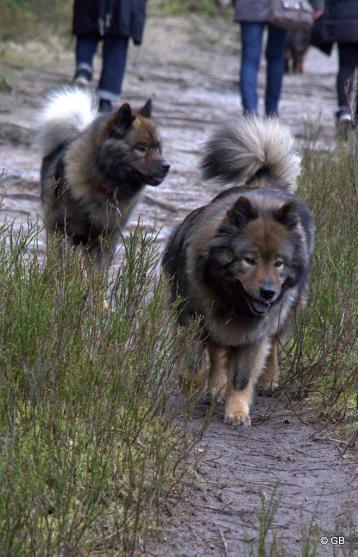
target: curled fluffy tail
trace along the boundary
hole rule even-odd
[[[91,94],[87,91],[74,87],[65,87],[51,93],[48,97],[48,100],[38,118],[38,137],[43,157],[50,154],[65,141],[73,139],[91,123],[97,115],[97,110],[94,104]]]
[[[251,180],[256,176],[260,178],[260,186],[265,187],[265,178],[267,178],[267,187],[272,187],[272,179],[274,179],[278,187],[284,188],[293,193],[296,189],[296,184],[300,169],[300,159],[295,150],[293,137],[289,129],[277,119],[260,119],[256,117],[243,117],[234,125],[226,125],[216,131],[207,144],[201,164],[201,168],[205,179],[216,178],[221,182],[227,183],[244,184]]]

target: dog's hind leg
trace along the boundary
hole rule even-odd
[[[210,343],[209,348],[210,365],[209,386],[209,390],[212,397],[214,399],[218,402],[222,402],[225,400],[228,378],[228,356],[227,349]]]
[[[274,337],[272,341],[271,350],[268,356],[266,363],[266,368],[262,375],[259,378],[257,385],[260,388],[264,390],[269,391],[273,390],[278,387],[279,374],[278,351],[278,347],[279,341],[278,337]]]
[[[302,74],[304,71],[304,59],[305,53],[301,52],[295,52],[293,56],[293,72],[291,73],[298,74]]]
[[[189,369],[179,373],[179,384],[182,392],[187,396],[196,395],[204,391],[208,373],[208,355],[205,343],[200,343],[197,348],[199,352],[193,351],[194,361],[188,364]]]

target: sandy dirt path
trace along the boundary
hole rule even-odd
[[[253,548],[258,538],[258,514],[261,497],[269,499],[275,487],[280,502],[272,530],[283,546],[288,557],[299,556],[304,535],[302,528],[308,528],[313,515],[319,536],[345,535],[345,555],[353,555],[349,522],[357,519],[357,471],[350,459],[342,458],[336,446],[322,440],[318,427],[310,421],[309,415],[294,411],[283,394],[280,398],[257,397],[253,411],[253,424],[251,428],[236,430],[222,424],[222,410],[217,410],[200,447],[202,456],[198,469],[198,485],[189,489],[185,501],[166,517],[169,525],[159,533],[160,542],[145,547],[145,554],[161,556],[245,556],[244,540],[249,539]],[[219,121],[235,120],[240,111],[237,80],[239,56],[237,30],[227,22],[216,22],[213,26],[199,19],[189,20],[152,16],[148,22],[145,44],[139,51],[132,50],[122,98],[139,107],[149,96],[153,98],[155,116],[161,127],[165,153],[172,166],[169,178],[157,189],[148,187],[143,201],[132,215],[130,227],[140,218],[149,231],[160,231],[158,241],[161,246],[174,226],[192,209],[208,201],[217,191],[201,183],[197,168],[202,144]],[[0,221],[14,219],[17,228],[28,221],[34,222],[41,213],[39,198],[39,154],[33,144],[34,118],[46,92],[52,88],[71,81],[73,69],[73,54],[54,39],[48,46],[30,43],[25,46],[7,45],[0,62],[0,166],[3,172],[0,182],[0,191],[3,201],[0,211]],[[334,141],[335,76],[336,56],[329,59],[312,50],[307,57],[305,75],[285,77],[281,110],[283,120],[288,123],[302,144],[320,130],[316,148],[331,149]],[[317,556],[334,556],[335,546],[317,543]],[[201,422],[205,409],[199,406],[194,421]],[[260,76],[260,93],[262,98],[264,73],[263,67]]]

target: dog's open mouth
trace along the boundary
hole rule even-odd
[[[150,176],[146,176],[145,178],[145,182],[147,185],[156,186],[160,185],[166,176],[167,174],[167,172],[163,172]]]
[[[165,177],[165,175],[161,175],[163,176],[157,176],[147,177],[147,179],[146,183],[149,185],[156,186],[160,185],[163,180]]]
[[[258,316],[262,316],[266,315],[270,308],[270,303],[268,302],[263,301],[259,301],[252,297],[247,295],[246,297],[247,303],[252,314]]]

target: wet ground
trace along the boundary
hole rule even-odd
[[[224,21],[213,26],[198,19],[190,21],[174,18],[152,17],[149,21],[144,45],[139,49],[132,49],[123,90],[123,101],[129,101],[137,108],[149,97],[153,99],[155,117],[161,128],[165,153],[172,166],[170,175],[158,189],[148,187],[144,201],[132,215],[131,224],[135,224],[140,217],[149,230],[161,231],[158,239],[164,240],[175,223],[192,209],[211,199],[216,192],[206,185],[201,184],[197,166],[203,142],[220,121],[234,120],[240,112],[238,92],[238,44],[237,29]],[[40,155],[33,143],[36,112],[43,102],[45,93],[55,87],[70,83],[73,73],[73,54],[71,49],[64,50],[61,44],[55,38],[50,44],[4,45],[0,54],[0,166],[4,171],[0,183],[0,190],[3,200],[0,217],[10,216],[20,222],[27,218],[35,219],[37,214],[41,215],[38,184]],[[330,59],[313,50],[309,53],[304,76],[289,76],[285,79],[281,109],[282,118],[290,125],[301,142],[320,130],[319,146],[326,149],[334,139],[333,114],[335,102],[333,83],[336,64],[334,57]],[[259,90],[262,98],[264,80],[264,71],[260,73]],[[96,61],[97,74],[100,66],[99,57]]]
[[[348,556],[348,526],[352,517],[357,518],[357,493],[356,470],[351,460],[343,458],[337,445],[322,440],[318,426],[310,422],[310,416],[291,406],[283,395],[279,398],[257,397],[253,412],[253,427],[237,430],[223,425],[220,408],[205,434],[198,473],[198,485],[189,489],[184,502],[168,513],[168,526],[158,534],[160,541],[146,548],[146,554],[161,556],[244,556],[243,541],[249,539],[253,548],[258,538],[258,515],[261,497],[268,501],[276,485],[280,501],[272,530],[284,547],[288,557],[300,556],[304,528],[308,527],[313,516],[319,536],[345,535]],[[206,23],[201,19],[190,20],[153,16],[148,22],[145,44],[137,51],[132,49],[122,98],[137,107],[151,97],[154,103],[154,115],[161,127],[165,153],[172,166],[170,177],[158,188],[147,188],[144,199],[131,217],[130,227],[140,218],[147,230],[159,232],[160,248],[173,227],[192,209],[210,200],[218,191],[200,181],[198,161],[203,143],[219,121],[234,120],[240,112],[237,77],[239,52],[236,29],[227,22]],[[0,211],[0,221],[15,219],[15,227],[42,217],[39,196],[39,176],[40,156],[33,142],[36,112],[43,102],[44,94],[52,88],[71,81],[74,55],[54,38],[47,46],[31,43],[24,46],[6,45],[1,49],[0,68],[0,168],[4,170],[0,182],[0,190],[3,201]],[[285,77],[281,110],[282,119],[290,125],[301,144],[314,141],[317,149],[334,149],[334,124],[336,59],[326,57],[312,50],[307,57],[304,75]],[[336,546],[317,542],[317,556],[331,556]],[[260,75],[259,89],[262,98],[264,79],[264,66]],[[204,410],[199,407],[196,420],[201,421]]]

